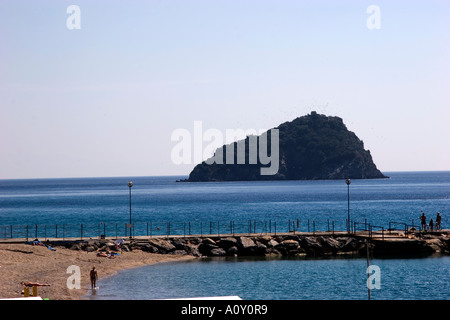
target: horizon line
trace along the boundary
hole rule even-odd
[[[0,178],[0,181],[17,180],[47,180],[56,179],[54,180],[61,179],[88,179],[111,178],[118,178],[131,179],[135,178],[158,177],[188,177],[190,174],[168,174],[164,175],[136,175],[124,176],[120,175],[116,176],[75,176],[69,177],[71,176],[61,177],[46,177],[24,178]],[[450,168],[446,170],[404,170],[380,171],[384,174],[393,173],[428,173],[437,172],[435,173],[444,172],[450,172]],[[335,180],[340,180],[338,179],[332,179]],[[266,181],[271,181],[270,179]],[[281,180],[276,180],[279,181]]]

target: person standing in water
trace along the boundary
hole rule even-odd
[[[97,282],[98,276],[96,269],[95,271],[95,266],[93,266],[90,272],[91,289],[95,289],[96,285],[96,280]]]

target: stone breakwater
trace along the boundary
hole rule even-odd
[[[154,238],[126,240],[121,246],[119,250],[128,251],[139,250],[152,253],[179,255],[190,255],[198,257],[206,256],[210,257],[215,256],[306,256],[310,257],[333,256],[345,254],[365,256],[367,252],[366,241],[368,241],[368,246],[371,254],[390,255],[427,255],[435,253],[450,254],[450,238],[447,232],[433,235],[428,234],[417,237],[413,235],[406,238],[383,239],[377,238],[368,239],[364,237],[349,234],[343,235],[274,235],[252,236],[194,237]],[[117,246],[110,240],[90,240],[60,243],[55,245],[61,245],[74,250],[84,250],[89,252],[98,251],[108,251],[117,250]]]

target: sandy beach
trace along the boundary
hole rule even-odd
[[[24,244],[0,244],[0,298],[15,298],[22,297],[23,286],[20,282],[37,282],[43,284],[49,284],[49,286],[38,287],[38,295],[43,298],[48,298],[52,300],[71,300],[82,299],[89,291],[90,285],[89,273],[94,265],[100,279],[112,275],[120,270],[146,265],[171,261],[195,259],[191,256],[154,254],[137,250],[129,252],[122,252],[112,260],[106,257],[98,257],[95,252],[78,251],[59,247],[54,252],[43,246],[35,246]],[[72,275],[66,271],[71,264],[79,267],[81,272],[81,289],[67,289],[67,279]]]

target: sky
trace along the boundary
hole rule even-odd
[[[197,142],[195,124],[201,123],[202,132],[213,129],[224,134],[229,129],[266,130],[314,111],[322,114],[341,117],[349,130],[354,132],[371,152],[374,162],[382,172],[450,170],[450,31],[450,1],[339,1],[241,0],[65,1],[1,0],[0,5],[0,179],[131,176],[188,175],[196,163],[176,164],[172,152],[177,143],[172,136],[179,128],[191,134],[192,143]],[[67,10],[74,4],[80,11]]]

